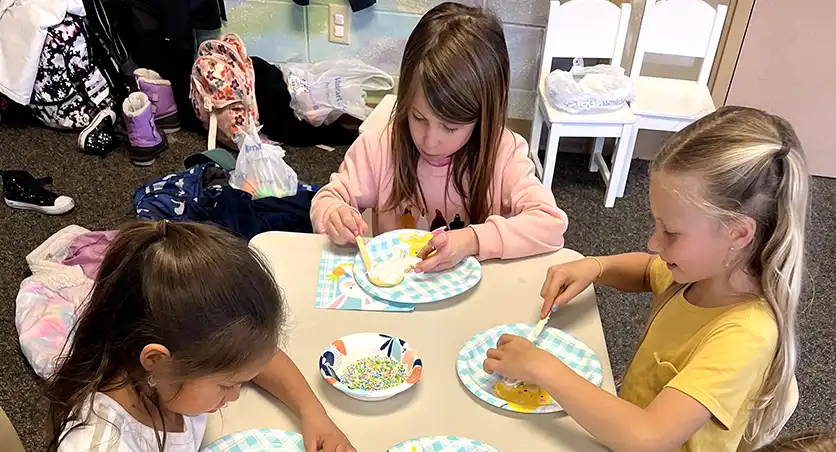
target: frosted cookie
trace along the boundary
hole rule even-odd
[[[368,273],[368,279],[374,284],[379,287],[393,287],[401,283],[404,279],[407,273],[413,269],[417,264],[421,262],[420,258],[407,254],[404,250],[400,250],[398,254],[383,262],[375,264]]]
[[[501,379],[494,385],[494,392],[496,396],[506,401],[518,411],[532,411],[541,406],[550,405],[553,401],[549,394],[542,388],[538,385],[512,380]]]

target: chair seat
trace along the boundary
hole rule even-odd
[[[390,94],[384,97],[373,110],[369,116],[363,121],[359,127],[359,133],[363,133],[367,130],[382,130],[388,125],[392,111],[394,107],[396,99],[396,95]]]
[[[635,115],[695,120],[713,112],[715,108],[711,95],[707,87],[693,81],[640,76],[636,82],[635,87],[635,98],[631,105],[632,110]]]
[[[570,124],[630,124],[635,123],[636,119],[629,106],[625,106],[617,110],[598,113],[590,113],[574,114],[563,111],[552,106],[549,96],[544,84],[540,85],[539,101],[545,114],[544,115],[549,123]]]

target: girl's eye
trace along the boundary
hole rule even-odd
[[[448,133],[453,133],[457,131],[459,129],[457,128],[451,128],[445,125],[443,125],[443,129]]]
[[[221,389],[225,390],[226,391],[232,390],[234,386],[220,385]]]
[[[425,118],[419,117],[415,115],[413,115],[413,119],[418,122],[423,122],[427,120]]]

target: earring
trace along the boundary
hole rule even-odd
[[[725,265],[724,265],[726,269],[729,269],[731,259],[727,259],[725,262]],[[729,248],[730,253],[734,253],[735,249],[733,246]]]
[[[156,378],[155,380],[154,376],[149,374],[147,381],[148,385],[153,388],[154,387],[157,385]]]

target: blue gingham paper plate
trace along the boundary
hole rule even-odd
[[[436,437],[427,437],[412,439],[399,444],[389,449],[388,452],[498,452],[498,449],[475,440],[453,436],[438,436]]]
[[[495,395],[494,388],[499,378],[485,372],[482,367],[488,349],[495,347],[499,338],[504,334],[509,334],[526,337],[533,331],[535,325],[519,323],[497,326],[479,333],[468,340],[460,350],[456,365],[458,375],[463,384],[478,398],[489,404],[509,411],[531,413],[548,413],[562,411],[560,405],[553,401],[534,408],[524,407],[505,401]],[[603,372],[599,359],[588,346],[573,336],[561,330],[547,327],[543,331],[535,343],[540,348],[555,356],[577,373],[599,387],[603,382]]]
[[[305,452],[304,444],[302,435],[296,432],[291,432],[275,429],[257,429],[238,432],[223,437],[201,449],[201,452]]]
[[[451,269],[442,272],[421,274],[409,272],[402,283],[396,286],[387,288],[377,287],[368,280],[366,268],[358,251],[354,261],[353,271],[355,280],[362,290],[375,297],[397,303],[418,304],[441,301],[463,293],[475,286],[482,277],[481,263],[474,257],[468,257]],[[415,256],[431,239],[432,235],[426,231],[404,229],[389,232],[376,237],[367,243],[367,248],[373,264],[383,262],[403,252]]]

